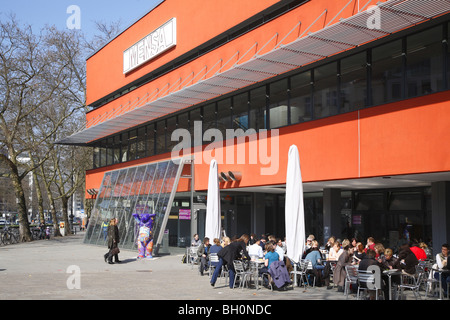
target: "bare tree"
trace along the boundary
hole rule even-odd
[[[0,165],[8,171],[2,175],[11,178],[16,198],[21,241],[32,241],[31,236],[24,190],[22,183],[27,175],[31,172],[35,173],[34,180],[38,180],[37,171],[45,187],[51,209],[55,230],[57,221],[54,202],[59,199],[62,201],[65,221],[68,226],[67,202],[77,189],[84,184],[84,172],[89,167],[91,150],[87,149],[53,145],[58,141],[76,131],[84,119],[84,111],[88,110],[86,103],[86,81],[85,58],[97,50],[118,33],[120,23],[96,23],[100,34],[89,42],[80,31],[58,30],[54,27],[45,28],[38,34],[33,34],[31,26],[21,26],[12,15],[7,22],[0,22],[0,151]],[[38,199],[41,220],[43,219],[42,206],[43,193],[39,190]],[[39,188],[40,183],[34,185]],[[47,161],[47,166],[42,165]]]
[[[29,173],[41,165],[42,161],[33,164],[25,160],[35,149],[40,144],[53,136],[64,122],[74,112],[70,107],[58,109],[59,118],[55,121],[51,122],[43,115],[42,110],[49,107],[49,104],[55,96],[64,95],[70,82],[71,75],[66,62],[57,59],[58,53],[55,46],[48,46],[48,40],[53,35],[43,32],[38,35],[34,35],[30,26],[21,27],[13,17],[7,22],[0,22],[0,148],[7,152],[0,154],[0,161],[8,167],[10,177],[14,187],[18,209],[20,241],[32,241],[22,181]],[[35,132],[38,122],[43,130],[37,140],[30,140],[30,132]]]

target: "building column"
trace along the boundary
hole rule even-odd
[[[341,220],[341,190],[337,189],[325,188],[323,191],[323,225],[324,245],[330,236],[335,236],[340,239],[342,229],[340,224]]]
[[[261,237],[261,234],[266,233],[265,222],[265,194],[263,193],[255,193],[254,192],[253,197],[252,224],[252,232],[253,232],[259,237]]]
[[[434,256],[441,251],[441,245],[445,243],[449,243],[450,229],[450,181],[441,181],[432,183],[431,188],[432,193],[431,197],[432,203],[432,231],[433,253]]]

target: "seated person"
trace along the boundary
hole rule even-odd
[[[381,268],[380,264],[379,263],[375,258],[376,257],[376,253],[374,249],[367,249],[366,252],[366,257],[360,261],[358,268],[358,270],[362,270],[367,271],[367,269],[371,266],[377,266]],[[381,283],[382,287],[381,289],[383,290],[385,299],[388,299],[389,295],[389,288],[386,284],[387,276],[385,276],[381,275]],[[373,298],[372,294],[371,296],[371,300]]]
[[[248,252],[250,257],[253,259],[253,257],[261,258],[265,257],[264,256],[263,250],[260,244],[260,239],[255,236],[254,237],[254,244],[253,244],[248,247]]]
[[[398,258],[397,262],[395,264],[395,268],[403,270],[402,271],[402,273],[414,276],[416,272],[416,266],[419,262],[417,258],[414,253],[410,250],[409,245],[405,244],[406,245],[401,246],[399,251]]]
[[[198,234],[194,234],[193,238],[191,242],[191,246],[195,246],[196,247],[202,244],[202,242],[199,238],[199,235]]]
[[[310,252],[306,255],[305,260],[307,260],[311,261],[312,266],[313,270],[313,273],[316,278],[317,279],[316,284],[318,287],[322,286],[323,278],[323,273],[324,267],[322,264],[322,260],[321,254],[318,247],[319,246],[317,241],[313,240],[311,243],[311,248]]]
[[[274,246],[272,242],[268,242],[265,246],[267,251],[264,257],[265,261],[264,260],[264,265],[259,271],[260,276],[264,273],[268,273],[271,262],[272,263],[275,261],[279,261],[279,257],[278,253],[275,252],[275,250]],[[264,286],[268,287],[268,279],[264,277],[263,279],[264,283]]]
[[[207,269],[208,265],[208,258],[210,251],[209,237],[205,237],[203,243],[198,246],[197,254],[200,259],[200,263],[199,268],[200,273],[203,277],[203,271]]]
[[[221,243],[220,245],[220,240],[218,238],[214,238],[213,240],[214,244],[210,247],[209,252],[211,254],[217,254],[222,248]],[[215,267],[217,266],[218,262],[214,262],[216,263],[210,263]]]
[[[436,254],[436,259],[437,267],[440,269],[448,270],[449,269],[448,262],[448,257],[450,246],[449,244],[443,244],[441,248],[441,253]],[[446,296],[448,292],[448,286],[450,283],[450,274],[448,273],[444,273],[444,271],[441,275],[441,280],[442,288],[444,292],[444,296]],[[434,275],[435,279],[439,280],[439,273],[435,271]]]
[[[393,269],[395,265],[397,260],[393,255],[393,250],[389,248],[386,248],[384,254],[378,261],[382,270],[386,270]]]
[[[358,243],[357,244],[354,253],[354,257],[356,258],[358,262],[365,258],[366,255],[364,245],[360,242]]]

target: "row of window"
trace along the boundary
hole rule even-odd
[[[450,46],[446,43],[450,32],[450,22],[442,24],[328,63],[238,94],[218,101],[194,108],[189,111],[104,139],[94,145],[94,167],[101,167],[117,163],[124,162],[171,151],[178,141],[171,141],[171,133],[178,128],[188,129],[193,137],[194,121],[202,121],[203,132],[211,128],[216,128],[222,131],[224,138],[226,129],[270,129],[322,118],[363,108],[424,95],[449,89],[450,71]]]

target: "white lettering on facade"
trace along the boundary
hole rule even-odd
[[[142,39],[131,47],[124,51],[123,60],[123,70],[124,74],[136,68],[175,46],[177,41],[176,36],[176,18],[172,18],[172,19]]]

